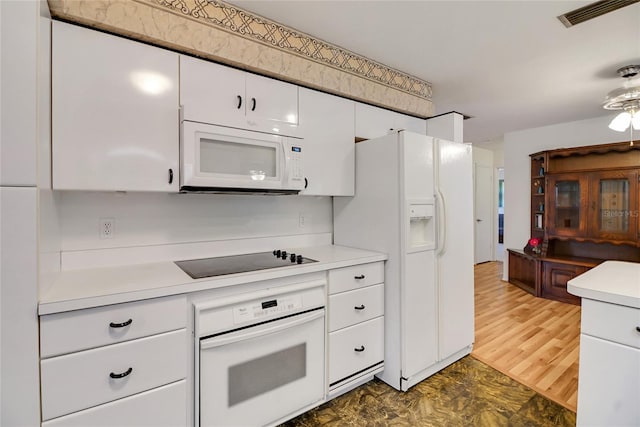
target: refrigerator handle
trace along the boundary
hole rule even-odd
[[[438,256],[443,255],[446,251],[446,210],[445,201],[444,197],[439,188],[436,188],[435,194],[436,198],[436,203],[438,208],[437,221],[438,230],[437,233],[437,248],[436,255]]]

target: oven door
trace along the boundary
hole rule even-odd
[[[284,152],[285,138],[281,136],[242,130],[193,122],[186,121],[182,122],[181,144],[181,187],[257,189],[282,189],[286,180],[289,160]]]
[[[321,401],[324,397],[324,308],[263,324],[200,340],[200,358],[199,417],[201,426],[263,426],[281,419],[305,407]]]

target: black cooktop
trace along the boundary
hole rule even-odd
[[[272,252],[267,252],[248,254],[229,256],[177,261],[174,263],[179,267],[193,279],[197,279],[253,271],[317,262],[318,261],[304,257],[299,254],[291,253],[281,250],[275,250]]]

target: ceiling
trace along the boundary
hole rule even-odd
[[[615,72],[621,66],[640,63],[640,2],[566,29],[557,16],[590,3],[586,1],[511,0],[507,1],[435,1],[277,0],[230,0],[235,5],[433,83],[436,114],[457,111],[473,118],[465,121],[464,135],[467,142],[480,143],[501,140],[503,133],[547,125],[613,114],[602,109],[601,105],[607,92],[622,85],[623,81]]]

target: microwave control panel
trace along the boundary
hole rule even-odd
[[[302,147],[300,146],[292,145],[291,148],[290,158],[291,160],[291,171],[293,179],[303,179],[303,166]]]

